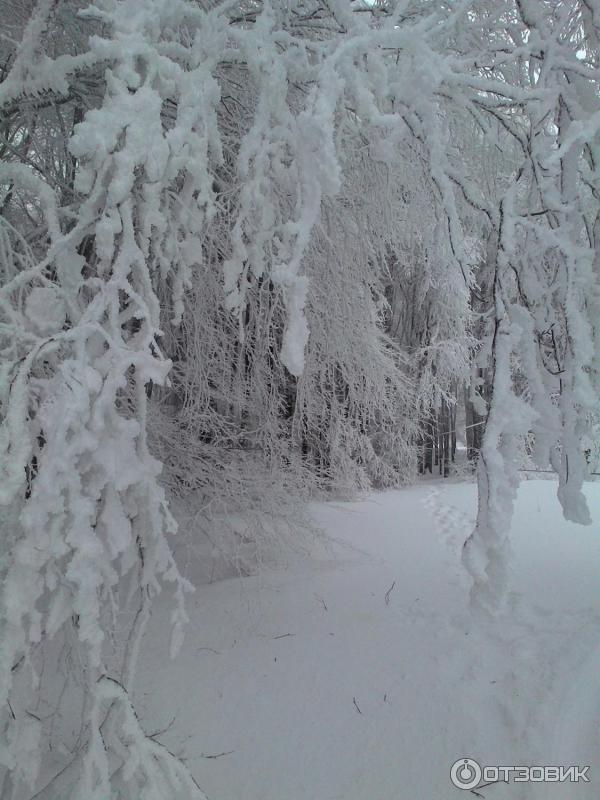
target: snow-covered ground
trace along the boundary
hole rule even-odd
[[[596,525],[584,529],[562,520],[553,481],[528,481],[520,489],[511,535],[513,548],[510,599],[506,609],[493,623],[474,616],[468,604],[469,581],[460,565],[460,549],[473,524],[477,491],[472,484],[433,480],[407,489],[376,494],[360,502],[320,504],[311,512],[329,539],[313,556],[294,559],[284,567],[264,568],[258,576],[233,578],[199,586],[189,602],[190,621],[183,650],[173,663],[167,663],[168,598],[157,605],[142,654],[136,703],[146,731],[165,731],[156,737],[184,758],[210,800],[438,800],[476,796],[451,786],[450,765],[463,756],[487,765],[590,765],[590,783],[493,785],[476,790],[486,798],[599,798],[600,790],[600,483],[586,488]]]

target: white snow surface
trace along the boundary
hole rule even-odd
[[[407,489],[374,494],[363,500],[315,505],[311,513],[329,543],[310,556],[296,557],[284,566],[263,568],[258,576],[233,578],[199,586],[187,604],[191,619],[181,653],[168,662],[169,598],[159,599],[142,649],[136,705],[146,732],[168,729],[156,737],[186,762],[210,800],[442,800],[477,796],[452,786],[448,771],[457,758],[472,757],[484,765],[590,765],[590,783],[492,785],[476,790],[485,798],[586,800],[600,797],[600,483],[585,487],[595,524],[584,528],[562,519],[554,481],[527,481],[520,488],[510,535],[512,554],[509,603],[495,620],[475,616],[468,603],[470,581],[460,564],[461,546],[472,529],[477,504],[474,484],[432,480]]]

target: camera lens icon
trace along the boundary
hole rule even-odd
[[[454,786],[460,789],[467,790],[473,789],[480,783],[482,776],[482,769],[476,761],[470,758],[461,758],[455,762],[452,766],[450,773],[451,780]]]

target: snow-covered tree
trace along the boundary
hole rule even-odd
[[[174,591],[172,652],[184,636],[186,582],[177,568],[169,540],[176,527],[167,494],[194,495],[219,510],[277,502],[287,494],[361,489],[409,481],[435,446],[446,461],[461,384],[470,380],[469,400],[481,429],[478,526],[464,548],[477,600],[490,608],[503,596],[507,528],[524,443],[559,473],[559,498],[569,519],[589,521],[580,488],[598,403],[598,97],[598,13],[584,0],[347,3],[343,0],[196,2],[192,0],[101,0],[88,8],[74,0],[22,0],[2,49],[0,93],[0,383],[1,555],[0,660],[3,797],[41,796],[162,798],[177,791],[203,796],[184,765],[144,733],[130,698],[137,653],[152,600],[166,582]],[[68,761],[55,776],[38,777],[50,724],[28,713],[26,699],[40,687],[42,661],[60,641],[77,655],[78,666],[66,678],[80,687],[81,726]]]
[[[466,546],[465,559],[475,579],[474,592],[479,602],[494,607],[505,586],[507,538],[524,437],[533,435],[535,460],[542,468],[550,464],[559,476],[558,496],[566,518],[582,523],[591,522],[581,487],[586,474],[585,439],[598,406],[598,329],[599,309],[597,245],[598,193],[592,177],[598,143],[599,72],[597,42],[597,21],[587,4],[574,1],[539,4],[521,0],[503,10],[501,20],[511,22],[504,51],[486,67],[498,75],[494,91],[476,103],[490,109],[521,152],[513,178],[496,204],[486,210],[498,240],[492,275],[491,398],[479,466],[479,510],[476,530]]]

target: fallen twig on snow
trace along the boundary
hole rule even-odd
[[[390,599],[390,595],[395,586],[395,580],[385,594],[385,604],[389,606]]]
[[[227,751],[217,754],[201,754],[200,758],[201,757],[207,759],[216,759],[233,753],[236,751]]]

